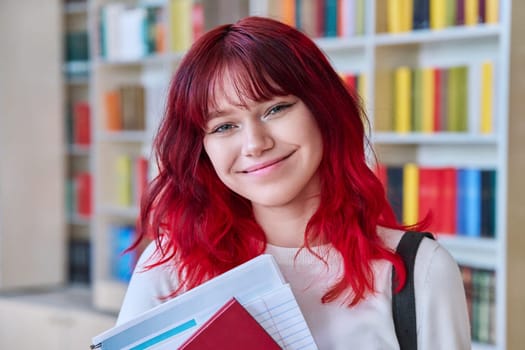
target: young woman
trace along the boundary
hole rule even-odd
[[[154,239],[143,253],[132,278],[118,319],[121,323],[262,253],[273,255],[294,292],[319,349],[399,349],[392,318],[391,270],[396,269],[402,286],[406,277],[403,263],[394,250],[407,227],[397,224],[380,182],[367,163],[366,151],[365,118],[356,95],[345,86],[324,55],[309,38],[293,28],[269,19],[248,16],[234,24],[223,25],[207,33],[194,44],[181,63],[171,85],[165,115],[154,144],[159,171],[142,203],[139,229],[140,239]],[[424,239],[419,249],[415,266],[415,293],[419,349],[470,349],[470,334],[464,290],[458,266],[449,254],[434,240]]]

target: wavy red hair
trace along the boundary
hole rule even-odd
[[[333,301],[345,291],[352,291],[349,304],[354,305],[374,290],[372,262],[378,259],[389,260],[400,275],[400,285],[404,284],[405,274],[401,259],[384,245],[377,232],[377,226],[406,229],[396,222],[394,214],[386,199],[384,188],[366,162],[366,119],[357,96],[347,88],[323,53],[312,40],[294,28],[267,18],[247,17],[233,24],[223,25],[211,30],[194,43],[181,62],[170,87],[165,115],[154,142],[154,148],[159,170],[142,201],[138,230],[140,239],[150,237],[156,240],[160,256],[152,266],[168,263],[175,265],[180,284],[174,294],[194,287],[264,252],[266,244],[264,232],[254,219],[250,202],[229,190],[218,178],[203,148],[204,126],[210,109],[214,103],[214,91],[224,83],[224,75],[228,73],[240,98],[261,101],[276,95],[294,94],[305,103],[315,117],[323,138],[324,155],[320,167],[321,195],[319,208],[309,221],[305,234],[305,242],[318,240],[329,243],[344,256],[344,277],[324,295],[323,302]]]

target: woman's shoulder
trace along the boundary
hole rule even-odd
[[[382,227],[378,227],[378,234],[381,239],[387,248],[395,251],[401,239],[406,232],[406,231]],[[421,241],[420,249],[426,251],[431,251],[439,248],[440,244],[435,240],[427,238],[425,238]]]
[[[151,242],[144,250],[139,258],[128,286],[124,300],[118,317],[117,324],[120,324],[148,310],[165,301],[168,296],[174,291],[177,284],[176,274],[174,273],[174,269],[166,264],[155,265],[160,256],[156,242]]]
[[[416,257],[416,264],[420,266],[432,264],[433,265],[437,264],[438,266],[449,267],[457,264],[448,251],[435,239],[430,239],[425,237],[421,242]],[[405,231],[380,227],[378,229],[378,234],[384,243],[386,247],[394,251],[395,251],[401,239],[405,233]]]

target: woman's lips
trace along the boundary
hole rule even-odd
[[[268,168],[290,157],[294,152],[291,152],[291,153],[285,156],[281,157],[268,161],[259,163],[249,167],[241,171],[241,173],[252,173],[263,169]]]

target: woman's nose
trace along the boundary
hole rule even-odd
[[[270,131],[267,128],[262,121],[259,121],[251,123],[245,124],[243,127],[243,147],[242,152],[244,156],[250,156],[257,157],[262,155],[266,150],[271,149],[274,145],[274,141]]]

